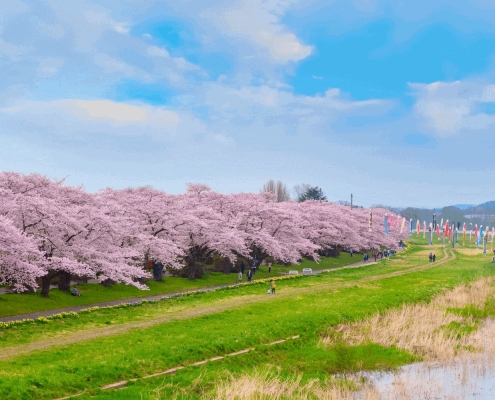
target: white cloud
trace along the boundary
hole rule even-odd
[[[64,63],[63,59],[59,58],[44,58],[40,60],[40,61],[38,69],[38,76],[42,77],[46,77],[51,76],[56,74],[63,65]]]
[[[440,137],[447,137],[458,134],[463,131],[484,130],[495,125],[495,115],[486,113],[482,109],[483,103],[495,103],[495,86],[473,82],[466,82],[456,81],[454,82],[436,82],[429,84],[410,84],[417,99],[414,109],[416,114],[423,121],[425,126]]]
[[[60,100],[51,102],[47,105],[56,108],[65,109],[75,117],[84,120],[101,120],[111,122],[119,125],[134,124],[148,125],[166,128],[175,129],[179,123],[180,119],[176,112],[157,107],[142,105],[141,106],[122,103],[106,100],[85,100],[70,99],[66,100]]]
[[[20,46],[11,44],[4,41],[0,38],[0,60],[2,56],[4,56],[8,58],[12,61],[16,62],[20,60],[22,56],[28,52],[28,48],[25,46]],[[3,78],[5,79],[5,75]]]
[[[163,48],[156,46],[149,46],[147,49],[147,54],[153,57],[158,57],[169,58],[170,56],[169,52],[164,48]]]
[[[313,52],[313,47],[304,44],[280,22],[281,18],[293,2],[285,0],[239,0],[229,3],[228,7],[223,6],[206,11],[203,15],[208,19],[212,21],[214,26],[223,34],[237,38],[247,43],[268,56],[272,62],[284,64],[293,61],[299,61],[309,56]]]

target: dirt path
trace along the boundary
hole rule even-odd
[[[226,299],[221,299],[212,304],[201,305],[174,315],[161,315],[145,321],[138,321],[125,323],[118,325],[105,327],[62,334],[53,337],[24,344],[0,349],[0,360],[58,346],[63,346],[113,335],[123,334],[135,329],[144,329],[155,325],[207,315],[218,313],[240,307],[237,297]],[[362,283],[395,277],[428,269],[438,266],[455,259],[455,254],[449,250],[443,249],[444,257],[439,261],[385,274],[371,276],[347,282],[319,284],[306,288],[288,288],[276,295],[277,299],[292,298],[297,294],[326,292],[329,290],[342,288]],[[243,305],[272,301],[271,297],[264,294],[251,295],[243,297]]]
[[[26,314],[21,314],[3,317],[0,318],[0,322],[8,322],[26,319],[35,319],[39,317],[46,317],[65,312],[79,312],[84,309],[97,306],[102,307],[117,305],[124,303],[129,304],[139,303],[145,300],[151,301],[164,299],[172,297],[178,294],[188,292],[192,290],[205,292],[213,290],[238,285],[237,281],[232,283],[219,285],[194,288],[148,296],[137,297],[135,298],[119,299],[111,301],[97,303],[85,304],[84,305],[40,311]],[[341,270],[342,269],[349,269],[372,265],[376,263],[370,261],[368,262],[360,261],[346,266],[327,269],[317,270],[313,270],[313,274],[318,274],[324,272]],[[254,282],[259,279],[253,279]]]

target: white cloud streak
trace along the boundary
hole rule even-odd
[[[495,85],[466,81],[467,82],[456,81],[454,82],[436,82],[429,84],[410,84],[416,99],[414,110],[426,129],[444,138],[466,132],[477,130],[485,130],[495,125],[495,115],[483,111],[483,105],[495,102]]]

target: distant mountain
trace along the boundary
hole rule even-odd
[[[457,204],[452,206],[455,207],[461,210],[465,210],[471,208],[476,207],[476,204]]]
[[[493,226],[495,223],[495,201],[489,201],[478,205],[470,204],[459,204],[443,207],[439,207],[434,209],[430,208],[408,207],[400,211],[400,215],[404,216],[406,219],[415,221],[419,220],[421,222],[426,221],[428,225],[433,220],[433,214],[435,214],[437,223],[440,223],[442,219],[461,224],[466,223],[469,227],[469,223],[487,226],[488,225]]]
[[[477,205],[479,206],[473,206],[473,208],[479,208],[487,210],[485,209],[495,209],[495,201],[489,201],[484,203]]]

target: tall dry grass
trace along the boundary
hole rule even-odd
[[[220,381],[216,386],[214,392],[208,397],[204,397],[210,400],[262,400],[266,399],[275,400],[290,399],[313,400],[317,399],[326,400],[349,400],[354,399],[355,390],[362,390],[364,395],[363,400],[378,400],[380,395],[365,383],[363,383],[356,377],[343,380],[336,378],[330,378],[324,381],[313,379],[303,383],[301,381],[301,376],[297,377],[282,379],[278,373],[269,370],[264,372],[256,371],[248,375],[237,376],[231,375],[228,379]]]
[[[436,297],[429,303],[405,305],[398,309],[390,310],[359,322],[342,324],[330,329],[321,339],[321,346],[330,346],[343,339],[347,344],[354,345],[369,342],[377,343],[387,347],[394,345],[399,348],[404,349],[414,354],[422,356],[426,361],[437,360],[447,360],[461,353],[481,346],[480,338],[476,331],[460,335],[455,334],[446,327],[453,322],[463,325],[473,326],[476,322],[470,317],[465,317],[449,312],[447,308],[462,308],[472,305],[478,308],[483,308],[488,300],[495,298],[494,278],[486,278],[467,285],[462,285]]]
[[[471,333],[459,336],[444,328],[453,322],[472,325],[476,322],[470,317],[465,317],[449,312],[447,308],[463,308],[470,305],[482,309],[490,299],[495,299],[495,278],[486,278],[467,285],[462,285],[435,297],[430,303],[405,305],[398,309],[379,314],[364,321],[341,325],[332,329],[321,338],[322,346],[330,346],[344,339],[349,344],[360,344],[364,342],[374,342],[387,346],[393,345],[422,356],[427,360],[442,360],[444,363],[426,363],[416,364],[405,370],[383,385],[378,385],[379,377],[372,374],[348,375],[345,380],[333,377],[323,381],[316,379],[302,382],[301,377],[283,378],[274,370],[264,372],[256,371],[250,374],[238,376],[230,375],[228,379],[218,381],[212,393],[204,398],[212,400],[312,399],[333,400],[376,400],[380,399],[407,400],[422,398],[468,399],[476,389],[476,379],[495,370],[495,323],[490,323],[481,330],[476,330]],[[466,350],[474,347],[484,351],[473,354]],[[453,357],[462,353],[461,357]]]

